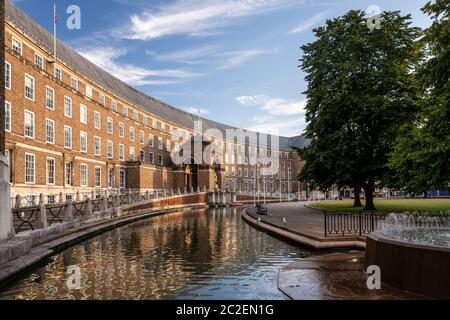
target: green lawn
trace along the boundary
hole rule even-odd
[[[439,212],[443,211],[450,212],[450,199],[401,199],[397,200],[375,200],[375,205],[378,211],[383,212],[418,211]],[[312,207],[329,211],[357,211],[362,210],[353,208],[353,200],[345,200],[343,201],[328,201],[316,202],[312,204]]]

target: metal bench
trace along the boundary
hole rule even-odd
[[[259,203],[257,203],[256,206],[257,210],[257,214],[260,215],[267,215],[268,211],[269,210],[265,207],[264,207]]]

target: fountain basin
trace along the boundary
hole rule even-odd
[[[376,233],[367,238],[365,263],[367,267],[371,265],[376,265],[380,267],[381,271],[381,280],[382,282],[400,289],[439,299],[450,299],[450,247],[443,245],[428,244],[410,241],[391,239],[384,235]],[[443,233],[444,238],[447,236]]]

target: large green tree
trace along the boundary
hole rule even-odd
[[[403,135],[399,137],[397,146],[390,162],[390,166],[396,173],[395,179],[399,186],[412,193],[424,193],[428,190],[436,190],[447,187],[450,182],[450,0],[439,0],[428,3],[422,10],[432,18],[433,22],[430,28],[426,30],[421,42],[425,45],[427,58],[419,71],[420,78],[424,94],[423,109],[417,122],[404,128]]]
[[[301,179],[320,187],[328,186],[334,184],[351,186],[358,190],[363,187],[366,197],[366,210],[375,210],[373,195],[377,183],[382,183],[391,172],[387,166],[389,154],[391,153],[400,128],[407,123],[412,121],[416,115],[419,90],[413,72],[421,56],[416,40],[420,35],[420,30],[411,26],[411,16],[402,16],[397,12],[384,12],[380,17],[380,28],[369,28],[364,13],[360,11],[352,10],[343,16],[327,21],[325,26],[314,29],[316,40],[302,47],[303,56],[300,62],[308,83],[306,115],[307,125],[306,133],[312,144],[300,154],[307,163],[300,175]]]

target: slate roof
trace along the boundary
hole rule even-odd
[[[194,121],[199,117],[174,107],[156,99],[132,87],[104,70],[88,60],[64,43],[57,39],[57,58],[78,73],[101,87],[105,90],[119,97],[133,105],[159,117],[183,127],[193,129]],[[33,40],[40,47],[50,53],[53,52],[53,35],[34,21],[28,16],[14,5],[10,0],[6,0],[5,5],[5,19],[10,22],[18,29]],[[286,137],[280,137],[280,149],[286,150],[292,147],[304,148],[306,140],[303,136],[290,138]],[[204,118],[200,118],[202,121],[203,129],[218,129],[224,132],[228,129],[235,129],[237,128]]]

